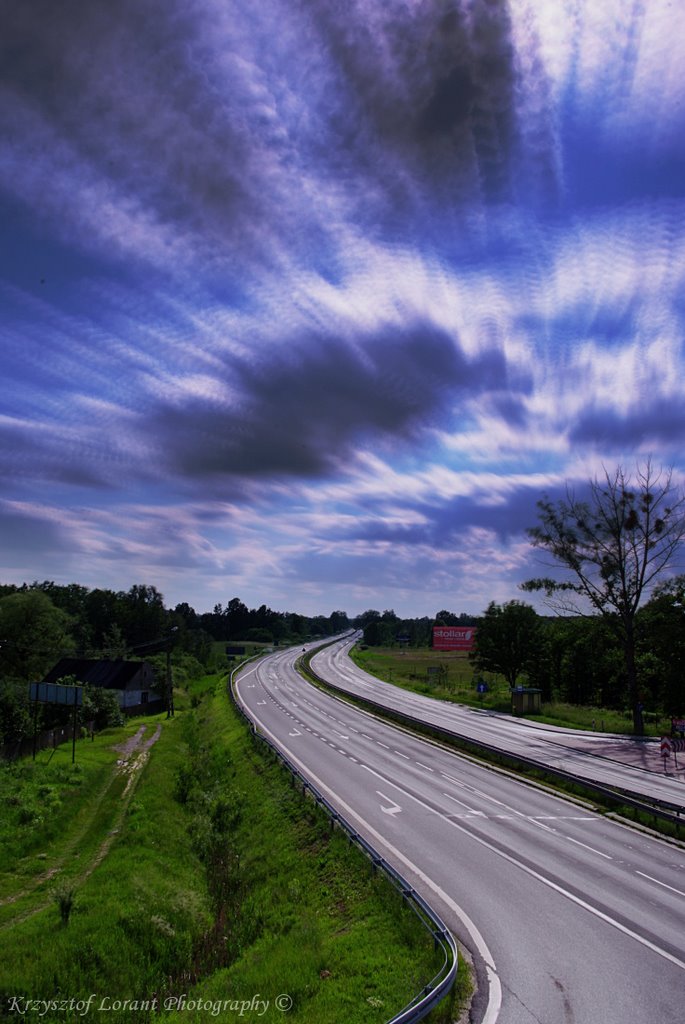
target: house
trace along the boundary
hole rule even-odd
[[[118,695],[119,705],[123,713],[127,715],[153,713],[160,711],[165,706],[164,702],[154,690],[155,676],[153,667],[146,661],[105,660],[62,658],[45,676],[45,682],[56,682],[64,677],[74,676],[79,683],[115,691]]]

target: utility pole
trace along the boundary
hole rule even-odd
[[[169,641],[167,645],[167,718],[174,718],[174,685],[171,676],[171,637],[169,637]]]
[[[167,705],[167,719],[174,717],[173,683],[171,665],[171,652],[174,638],[173,635],[177,627],[173,627],[167,641],[166,656],[166,683]]]

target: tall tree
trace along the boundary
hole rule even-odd
[[[685,535],[685,496],[672,484],[672,471],[656,470],[649,459],[644,465],[637,464],[634,476],[628,475],[620,465],[612,474],[605,470],[604,478],[590,481],[588,500],[578,499],[568,488],[565,499],[554,502],[545,499],[538,503],[540,524],[528,531],[534,545],[551,554],[555,564],[570,573],[571,579],[537,578],[522,584],[522,590],[543,591],[562,611],[583,614],[590,608],[606,619],[622,647],[635,735],[643,735],[644,729],[636,663],[635,617],[642,598],[663,573],[672,565],[678,548]]]
[[[490,603],[483,617],[479,620],[476,650],[469,655],[469,659],[479,671],[488,671],[503,674],[511,689],[515,687],[519,677],[535,659],[541,639],[538,615],[531,606],[514,600],[500,606],[494,602]]]

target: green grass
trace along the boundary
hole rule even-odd
[[[76,899],[65,927],[58,903],[50,891],[32,908],[34,912],[0,929],[0,997],[21,995],[31,998],[87,998],[91,991],[127,999],[154,992],[169,974],[181,969],[210,917],[202,870],[188,835],[186,816],[171,795],[174,774],[179,762],[180,720],[171,720],[166,726],[127,802],[123,796],[129,776],[118,773],[119,786],[108,791],[89,827],[90,841],[79,845],[53,882],[54,889],[67,879]],[[43,1021],[76,1019],[78,1014],[47,1014]],[[108,737],[108,745],[132,731],[140,722],[131,724],[121,735]],[[113,1012],[106,1019],[114,1021],[130,1020],[130,1015]],[[47,859],[53,860],[53,847],[47,846]],[[121,755],[108,751],[112,764]],[[88,800],[84,792],[82,811],[86,812]],[[84,770],[86,789],[91,776]],[[115,821],[118,832],[110,835]]]
[[[200,679],[186,694],[196,706],[168,721],[161,715],[162,733],[141,770],[132,777],[116,767],[120,755],[110,748],[133,734],[142,721],[129,722],[121,731],[78,744],[76,769],[70,768],[70,747],[0,770],[0,793],[13,797],[0,826],[4,892],[0,921],[0,1018],[10,997],[85,1000],[96,994],[90,1012],[106,1012],[107,1022],[235,1020],[241,1003],[257,998],[270,1003],[260,1015],[243,1010],[245,1020],[359,1024],[385,1021],[410,1000],[435,973],[437,961],[431,938],[383,877],[373,873],[367,860],[291,783],[285,770],[251,736],[216,679]],[[75,1005],[70,1011],[49,1010],[41,1016],[47,1022],[83,1019]],[[286,1015],[274,1003],[279,994],[293,1000]],[[31,821],[19,838],[16,827],[21,811]],[[450,1020],[451,1007],[446,1005],[432,1019]],[[468,975],[461,977],[460,994],[468,992]],[[151,734],[158,721],[144,720]]]
[[[270,1003],[260,1020],[275,1021],[285,1019],[274,1003],[278,994],[287,994],[294,1004],[286,1018],[291,1022],[384,1021],[411,999],[434,974],[437,966],[431,939],[382,876],[373,874],[369,863],[339,830],[333,831],[323,814],[292,785],[284,769],[253,741],[223,693],[217,693],[212,702],[197,710],[199,733],[188,737],[190,751],[199,740],[199,763],[231,763],[212,799],[226,799],[234,818],[233,847],[239,858],[238,885],[245,887],[234,936],[241,955],[193,988],[193,997],[214,1003],[231,994],[248,1000],[257,992]],[[204,1020],[206,1015],[185,1010],[184,1021]],[[207,789],[206,781],[188,800],[192,805]]]
[[[509,687],[503,677],[490,673],[477,674],[488,684],[488,691],[480,696],[476,688],[476,676],[466,653],[434,651],[430,649],[369,648],[365,649],[355,645],[351,652],[351,657],[359,667],[380,679],[408,690],[466,705],[507,714],[511,714],[511,700]],[[633,734],[633,727],[630,713],[617,710],[552,701],[542,704],[542,713],[520,716],[534,721],[576,729],[605,731],[622,734]],[[646,715],[645,735],[657,735],[671,727],[665,718],[655,719],[651,713]],[[444,669],[439,673],[428,673],[428,667]]]

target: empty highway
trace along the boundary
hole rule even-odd
[[[434,907],[473,955],[479,985],[471,1016],[474,1022],[509,1024],[643,1024],[647,1021],[680,1022],[685,984],[685,859],[682,849],[641,834],[602,817],[583,804],[564,800],[502,773],[487,768],[386,723],[312,687],[295,670],[297,650],[279,652],[247,666],[239,674],[235,692],[252,720]]]
[[[398,710],[424,722],[499,748],[506,752],[524,756],[604,785],[613,786],[685,807],[685,777],[682,772],[679,778],[649,772],[599,755],[609,742],[620,743],[621,739],[613,739],[605,734],[544,726],[492,712],[470,708],[409,691],[380,680],[359,668],[348,655],[355,640],[348,638],[320,651],[312,660],[312,666],[322,679],[356,696],[364,697],[388,708]]]

